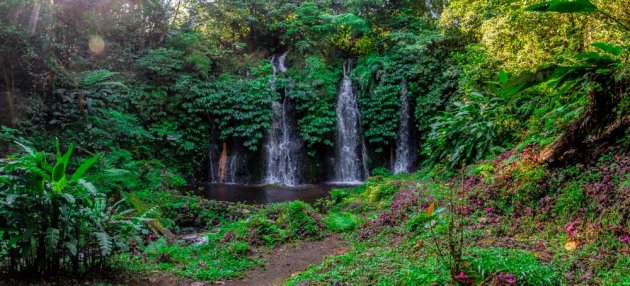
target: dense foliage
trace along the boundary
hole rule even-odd
[[[62,155],[57,144],[57,154],[53,157],[52,164],[48,163],[51,156],[23,146],[23,154],[0,160],[0,201],[2,205],[0,220],[2,227],[0,231],[0,259],[3,263],[0,271],[15,274],[20,273],[55,274],[61,270],[84,271],[92,268],[105,266],[108,258],[117,251],[127,251],[143,242],[139,235],[143,229],[143,219],[131,217],[131,210],[123,210],[119,207],[121,202],[109,205],[104,194],[99,192],[93,185],[83,179],[84,173],[100,158],[96,155],[83,163],[68,177],[67,172],[73,150],[72,146]]]
[[[630,145],[630,23],[627,0],[428,0],[424,1],[354,0],[213,0],[75,0],[71,1],[5,0],[0,2],[0,274],[40,275],[87,272],[114,266],[135,272],[162,271],[194,279],[215,280],[233,277],[264,262],[252,257],[252,251],[285,243],[322,238],[331,232],[345,234],[355,248],[297,276],[288,282],[318,281],[322,283],[401,284],[489,283],[495,285],[616,283],[629,261],[614,253],[628,254],[628,149]],[[335,190],[315,207],[299,201],[261,207],[205,201],[183,185],[211,181],[223,182],[228,164],[235,183],[260,183],[265,161],[265,143],[277,111],[273,104],[286,101],[291,113],[282,118],[296,127],[302,183],[318,183],[331,180],[338,136],[336,103],[343,75],[350,77],[360,114],[360,149],[366,154],[371,177],[366,184],[351,190]],[[415,175],[392,177],[403,125],[408,126]],[[558,244],[552,249],[525,249],[513,242],[540,231],[539,239]],[[575,255],[564,253],[558,242],[585,244]],[[465,245],[464,240],[498,238],[500,242]],[[194,231],[203,243],[181,238]],[[409,106],[409,122],[401,122],[401,112]]]

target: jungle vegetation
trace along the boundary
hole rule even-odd
[[[251,255],[256,250],[339,235],[351,245],[349,250],[330,257],[287,280],[288,285],[572,285],[628,285],[630,281],[630,155],[630,6],[627,0],[317,0],[49,0],[0,0],[0,280],[66,276],[83,277],[106,271],[119,274],[107,283],[119,284],[123,275],[162,273],[183,279],[208,282],[236,278],[266,262]],[[273,103],[289,96],[312,179],[321,183],[321,161],[335,145],[337,128],[336,102],[346,60],[355,63],[350,75],[356,92],[371,176],[362,186],[337,189],[314,205],[298,201],[260,206],[218,202],[189,193],[190,186],[209,181],[212,152],[232,146],[257,158],[274,114]],[[400,123],[401,83],[407,83],[413,118],[412,131],[417,170],[407,175],[390,173]],[[179,237],[192,231],[208,233],[205,245],[182,244]],[[277,76],[270,57],[286,52],[288,71]]]

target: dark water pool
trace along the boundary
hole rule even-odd
[[[299,200],[312,204],[321,198],[324,198],[328,196],[332,188],[345,187],[349,187],[349,185],[335,184],[305,185],[291,187],[281,186],[252,185],[232,184],[209,184],[199,187],[197,193],[204,196],[209,199],[218,201],[239,202],[250,204],[266,204],[290,201]]]

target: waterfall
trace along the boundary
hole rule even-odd
[[[274,114],[272,118],[271,127],[267,132],[264,145],[264,158],[265,162],[264,183],[269,184],[280,184],[289,186],[293,186],[299,184],[300,180],[299,176],[300,172],[300,152],[302,148],[302,142],[299,136],[296,122],[291,116],[291,108],[289,95],[290,89],[287,87],[281,100],[272,104]],[[271,81],[271,87],[275,92],[278,72],[286,73],[287,69],[285,65],[285,61],[287,54],[286,52],[278,57],[274,55],[271,60],[273,71],[273,77]]]
[[[425,0],[425,4],[426,8],[431,15],[434,19],[438,19],[442,16],[441,15],[442,6],[448,3],[448,0],[438,1],[437,5],[434,5],[433,0]],[[436,6],[438,6],[437,10]]]
[[[227,159],[223,182],[228,183],[237,183],[238,181],[237,175],[236,175],[238,167],[239,154],[238,152],[234,152],[234,153],[228,156]]]
[[[401,104],[398,131],[398,139],[396,143],[395,164],[394,162],[393,171],[396,174],[411,171],[415,156],[412,139],[410,132],[411,107],[407,83],[406,79],[403,79],[401,84],[400,101]]]
[[[353,90],[352,81],[349,74],[351,70],[351,61],[347,60],[344,64],[343,69],[343,78],[339,93],[337,100],[336,112],[337,120],[337,137],[336,148],[335,171],[335,182],[350,183],[360,183],[368,176],[367,167],[365,163],[367,155],[366,149],[360,133],[360,115],[356,97]]]

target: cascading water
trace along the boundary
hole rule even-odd
[[[264,183],[269,184],[280,184],[290,186],[296,185],[300,183],[300,151],[302,148],[302,142],[298,134],[297,126],[291,115],[291,109],[290,100],[288,96],[290,89],[286,87],[282,101],[272,103],[272,108],[274,112],[270,128],[267,133],[264,146],[264,156],[265,162]],[[288,70],[285,65],[285,61],[287,54],[286,52],[278,57],[274,55],[271,60],[273,69],[273,77],[271,81],[271,88],[276,91],[277,73],[280,72],[284,73]]]
[[[407,81],[403,78],[401,85],[400,103],[401,102],[399,123],[398,130],[398,139],[396,143],[396,153],[395,162],[393,168],[393,172],[396,174],[411,171],[415,156],[410,132],[411,106],[409,100],[409,95]]]
[[[225,171],[223,181],[225,183],[237,183],[238,179],[236,173],[238,166],[239,154],[240,153],[236,152],[235,153],[230,155],[227,157],[227,161],[225,165]]]
[[[448,0],[437,0],[439,1],[431,0],[425,0],[425,4],[426,8],[433,18],[437,19],[441,17],[441,7],[442,7],[448,3]],[[436,2],[438,3],[433,3]]]
[[[360,115],[356,97],[353,90],[352,81],[349,75],[352,62],[349,60],[344,63],[343,70],[343,78],[339,93],[337,100],[336,112],[337,118],[337,137],[336,148],[335,171],[335,181],[342,183],[361,183],[368,175],[366,163],[367,154],[363,140],[359,132],[360,128]]]

